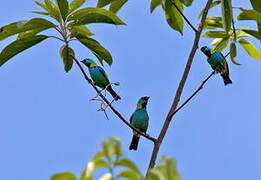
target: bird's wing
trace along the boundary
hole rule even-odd
[[[224,55],[220,52],[219,52],[223,58],[223,61],[221,63],[223,67],[227,73],[228,75],[229,73],[229,68],[226,60]]]
[[[107,75],[104,70],[100,67],[98,66],[99,71],[100,71],[105,78],[108,84],[110,83]]]
[[[129,122],[130,120],[130,124],[131,124],[133,119],[134,113],[131,115]]]

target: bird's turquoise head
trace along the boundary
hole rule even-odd
[[[209,47],[205,46],[204,45],[201,49],[202,52],[208,57],[212,56],[211,55],[211,49]]]
[[[138,100],[136,111],[137,110],[142,108],[146,108],[148,100],[150,97],[146,96],[142,97]]]
[[[97,66],[97,64],[92,60],[88,58],[85,59],[81,61],[81,62],[87,66],[88,68]]]

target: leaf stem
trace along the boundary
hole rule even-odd
[[[178,11],[182,16],[188,24],[193,30],[196,34],[197,32],[197,30],[190,22],[178,7],[174,1],[175,0],[170,0],[171,2]]]

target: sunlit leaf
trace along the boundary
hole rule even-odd
[[[102,46],[101,46],[99,42],[91,38],[86,37],[76,36],[77,39],[84,45],[93,52],[93,53],[99,60],[102,65],[104,59],[110,66],[112,63],[112,58],[110,52]]]
[[[118,25],[126,25],[125,23],[112,12],[105,9],[99,8],[94,8],[90,7],[88,8],[84,8],[77,11],[68,17],[68,21],[74,20],[73,21],[70,25],[71,26],[77,25],[81,25],[93,23],[106,23]]]
[[[73,55],[74,57],[75,54],[72,48],[69,47],[65,45],[63,45],[60,49],[60,55],[63,61],[64,67],[64,69],[67,73],[72,67],[73,63],[73,59],[71,55]]]
[[[112,179],[112,175],[110,173],[106,173],[106,174],[102,176],[99,180],[111,180]]]
[[[241,8],[240,9],[242,12],[238,15],[237,19],[240,20],[254,20],[258,22],[260,25],[261,23],[261,13],[255,10],[248,10]]]
[[[78,26],[74,26],[70,29],[71,35],[70,33],[70,38],[72,38],[78,36],[78,35],[88,37],[94,35],[85,25],[82,25]]]
[[[221,51],[222,52],[227,45],[229,41],[229,37],[224,37],[226,38],[222,38],[222,40],[216,45],[215,50]]]
[[[209,9],[210,9],[220,4],[222,2],[220,0],[212,2],[212,4],[211,4]],[[204,9],[205,8],[203,8],[200,13],[198,17],[199,18],[203,15]]]
[[[37,28],[39,29],[35,29],[19,33],[17,39],[20,39],[34,36],[38,33],[43,31],[47,29],[45,28]]]
[[[232,19],[233,19],[231,0],[221,0],[222,17],[222,20],[225,31],[228,33],[231,28]]]
[[[220,38],[229,37],[229,36],[226,32],[222,31],[209,31],[207,32],[201,36],[208,38]]]
[[[171,1],[172,0],[166,0],[164,4],[163,2],[163,8],[165,12],[166,19],[170,27],[179,32],[183,35],[183,19],[181,15],[178,11],[174,6]],[[179,9],[183,12],[183,5],[179,2],[181,1],[176,0],[175,3]]]
[[[261,60],[261,56],[260,54],[254,45],[249,41],[245,39],[241,39],[237,42],[239,42],[241,46],[245,49],[250,56],[256,59]]]
[[[181,3],[188,7],[189,6],[192,4],[193,0],[180,0]]]
[[[37,35],[39,36],[35,36],[22,39],[17,40],[13,42],[7,46],[3,49],[0,55],[0,66],[1,66],[7,61],[14,56],[23,51],[39,43],[47,38],[48,38],[48,36],[42,35]]]
[[[138,176],[137,176],[135,172],[127,170],[123,170],[116,176],[119,178],[126,178],[130,180],[140,180],[142,179]]]
[[[221,17],[217,17],[209,16],[211,17],[207,17],[205,22],[203,30],[204,29],[210,29],[223,28],[222,19]]]
[[[68,13],[69,7],[67,0],[56,0],[57,4],[58,4],[59,10],[64,21],[66,18]]]
[[[244,29],[246,30],[242,30],[245,32],[255,37],[260,40],[261,40],[261,32],[257,32],[259,31]]]
[[[236,61],[234,58],[235,58],[237,53],[236,50],[236,46],[234,42],[231,42],[230,45],[230,50],[229,48],[230,52],[229,50],[230,54],[230,58],[233,63],[237,65],[242,65],[237,62]]]
[[[96,7],[101,8],[109,4],[114,1],[116,0],[98,0]]]
[[[84,4],[86,0],[73,0],[69,5],[69,9],[68,14],[69,14],[80,7]]]
[[[216,46],[218,44],[224,39],[222,38],[215,38],[211,43],[210,45]]]
[[[116,0],[112,2],[109,8],[109,10],[115,13],[116,14],[120,9],[128,0]]]
[[[109,164],[103,160],[100,160],[96,161],[90,161],[87,166],[84,170],[81,175],[80,180],[93,180],[93,172],[97,169],[102,167],[107,168],[109,168]]]
[[[147,178],[145,179],[148,180],[166,180],[168,179],[164,176],[163,172],[160,171],[160,170],[153,168],[155,169],[152,169],[150,170]]]
[[[150,7],[150,12],[152,13],[157,6],[161,5],[162,1],[163,0],[151,0]]]
[[[103,151],[99,151],[94,155],[96,156],[92,156],[94,157],[90,160],[93,161],[97,161],[101,159],[101,158],[105,156],[104,152]]]
[[[142,175],[142,174],[134,163],[128,159],[124,158],[120,160],[119,160],[114,163],[114,166],[123,166],[127,168],[128,168],[133,171],[137,174]]]
[[[76,180],[76,177],[73,173],[69,172],[63,172],[65,173],[60,173],[56,174],[51,177],[51,180]]]

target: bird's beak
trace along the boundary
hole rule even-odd
[[[84,63],[84,60],[80,61],[83,63]]]
[[[149,96],[145,96],[145,98],[147,101],[150,97]]]
[[[202,46],[201,51],[204,51],[205,47],[203,47]]]

